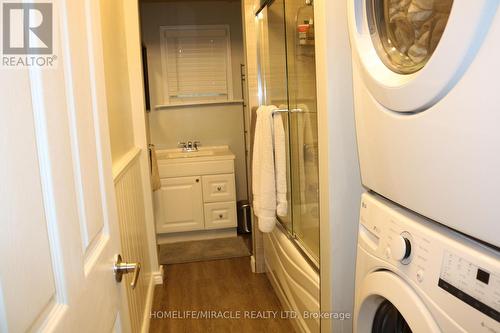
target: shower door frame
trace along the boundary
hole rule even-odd
[[[287,237],[316,272],[320,272],[320,250],[318,253],[318,258],[314,257],[309,249],[305,248],[296,234],[294,230],[293,186],[292,179],[292,160],[291,151],[287,148],[287,182],[290,191],[288,200],[289,214],[290,221],[286,222],[282,217],[276,216],[278,222],[277,226]],[[286,21],[286,7],[285,0],[263,0],[260,7],[255,14],[259,21],[263,19],[264,15],[270,6],[277,1],[283,1],[283,19],[285,58],[285,79],[287,112],[281,112],[282,116],[286,114],[284,120],[287,124],[286,133],[287,146],[291,148],[290,127],[292,114],[297,112],[291,112],[289,111],[296,108],[291,108],[288,57],[288,41]],[[263,30],[262,24],[258,24],[257,27],[257,62],[259,101],[259,105],[265,105],[270,102],[266,82],[267,68],[265,68],[266,63],[262,59],[270,56],[267,54],[263,55],[262,35],[268,32]],[[320,249],[319,239],[318,241],[318,248]],[[318,222],[318,234],[319,232],[319,220]],[[287,224],[292,227],[288,228]]]

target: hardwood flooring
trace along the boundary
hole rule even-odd
[[[282,317],[287,314],[282,312],[282,308],[276,295],[265,274],[253,274],[250,269],[249,257],[238,258],[170,265],[166,266],[164,286],[157,286],[155,290],[150,330],[151,333],[178,332],[194,333],[199,332],[269,332],[274,333],[285,332],[290,333],[294,331],[293,327],[288,319]],[[194,314],[199,316],[206,314],[216,318],[208,319],[195,319],[186,317]],[[222,316],[231,318],[217,318]],[[207,311],[213,311],[210,315]]]

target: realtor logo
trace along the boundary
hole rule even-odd
[[[20,55],[37,54],[39,55],[52,54],[53,50],[53,31],[52,3],[3,3],[2,13],[3,23],[3,54],[14,55]]]
[[[53,52],[57,49],[57,45],[54,45],[54,29],[58,26],[53,22],[57,19],[53,13],[53,4],[51,0],[28,0],[22,1],[0,0],[2,12],[1,17],[2,40],[1,61],[0,68],[4,69],[9,68],[35,67],[50,68],[57,68],[57,57]]]

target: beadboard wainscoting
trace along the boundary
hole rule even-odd
[[[140,262],[142,267],[136,288],[132,289],[130,285],[132,274],[125,275],[123,283],[126,290],[131,328],[131,332],[148,332],[154,287],[158,279],[152,268],[148,251],[148,240],[145,219],[145,209],[143,195],[143,188],[141,176],[140,161],[141,149],[133,147],[113,168],[113,172],[119,219],[122,255],[125,260],[131,262]]]

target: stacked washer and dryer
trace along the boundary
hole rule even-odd
[[[354,332],[500,332],[500,19],[499,0],[349,0],[349,30],[353,55],[353,71],[356,126],[362,181],[368,192],[362,196],[357,259]]]

